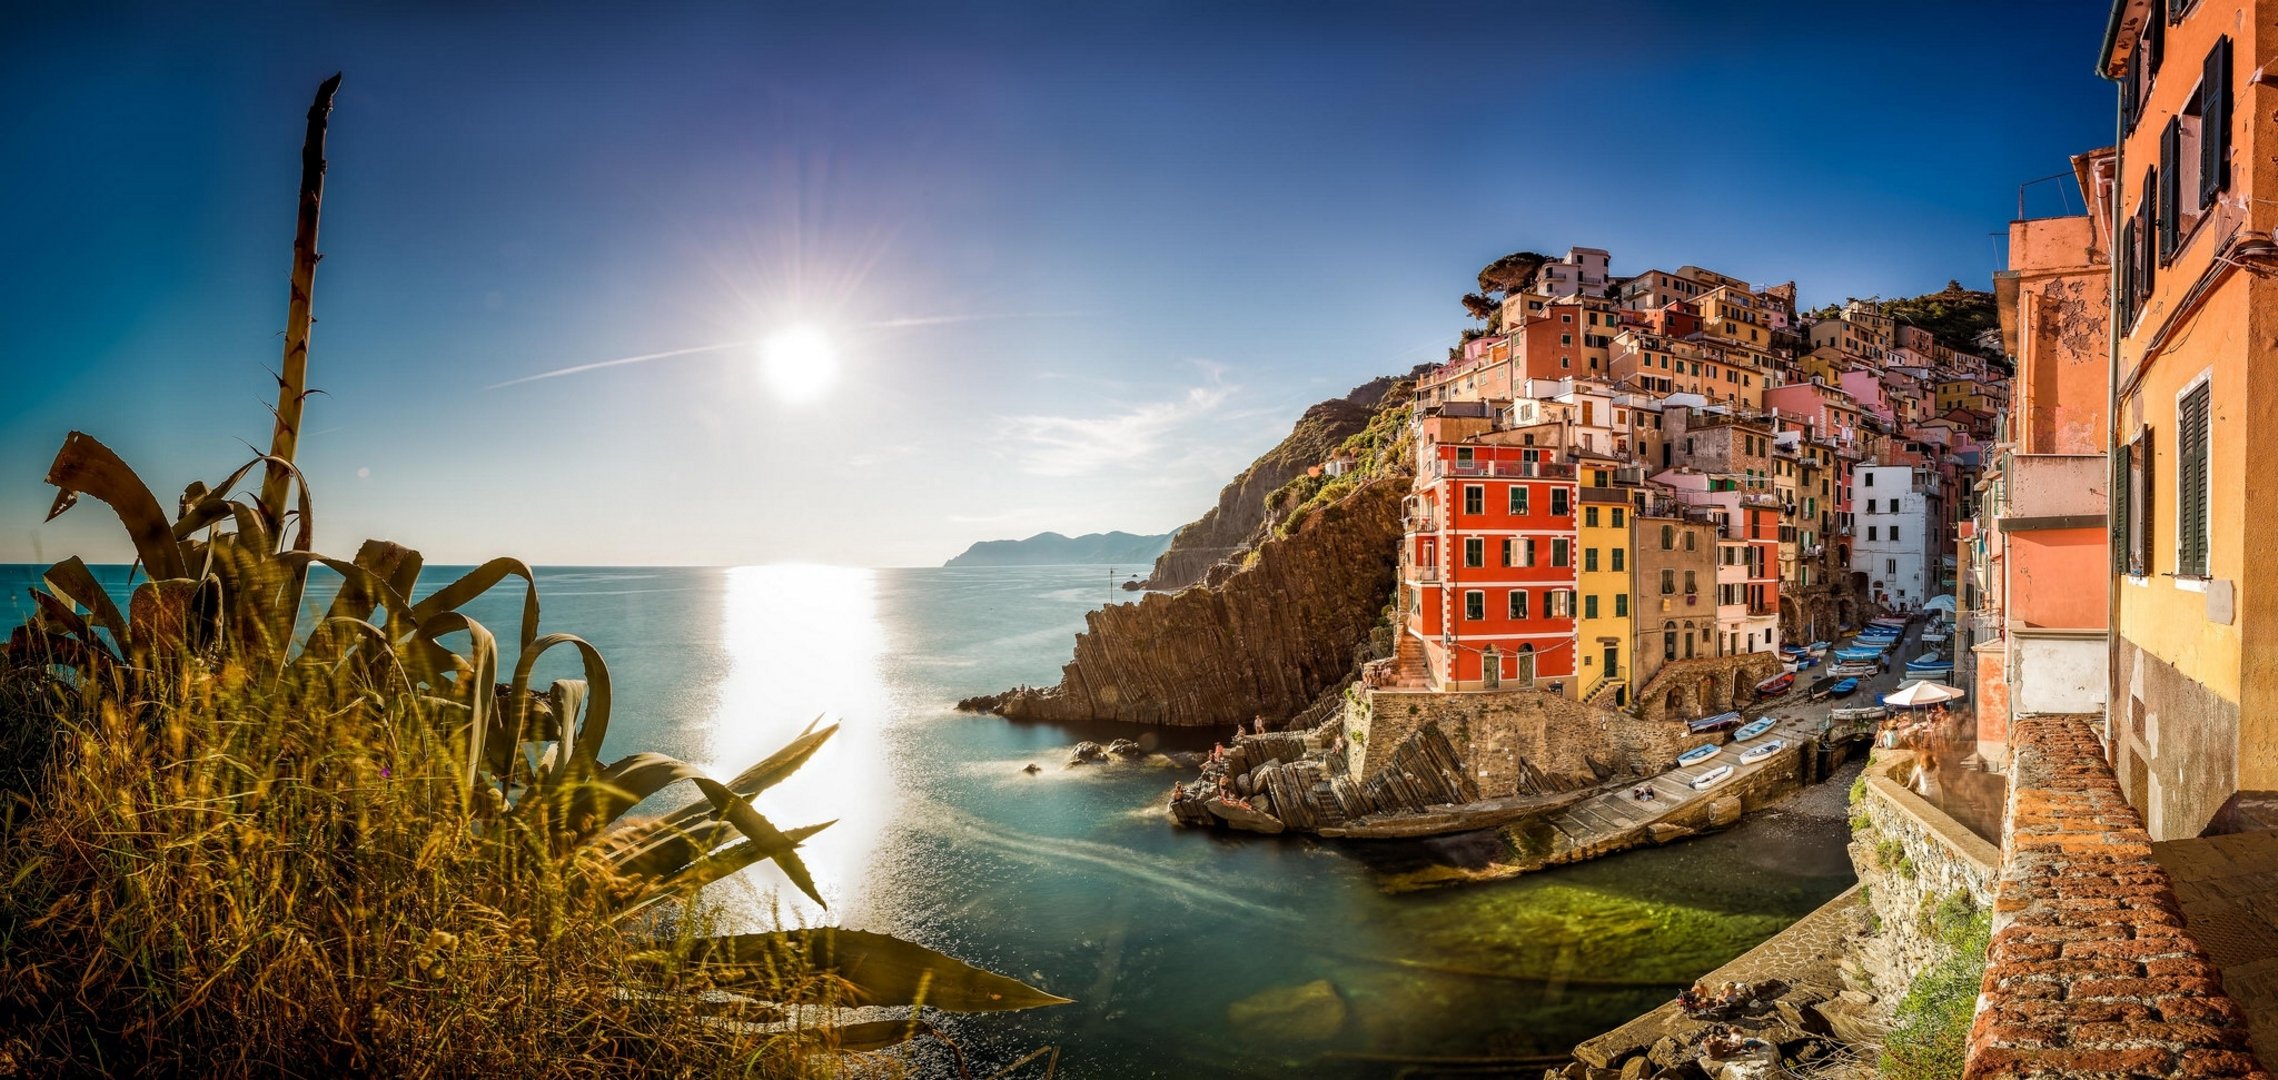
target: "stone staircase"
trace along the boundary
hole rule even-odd
[[[1417,690],[1429,689],[1430,684],[1427,655],[1423,643],[1415,634],[1404,630],[1398,634],[1391,679],[1386,688]]]

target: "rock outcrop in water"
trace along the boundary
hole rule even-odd
[[[1401,507],[1413,470],[1406,424],[1414,381],[1385,379],[1362,386],[1346,398],[1313,407],[1290,438],[1244,472],[1212,512],[1180,532],[1167,560],[1196,534],[1224,536],[1239,523],[1227,506],[1242,503],[1251,538],[1237,559],[1210,565],[1204,583],[1172,593],[1151,593],[1138,603],[1111,605],[1091,613],[1057,687],[1019,689],[960,701],[960,708],[1034,720],[1108,719],[1167,725],[1244,725],[1261,716],[1277,725],[1302,712],[1354,675],[1392,598],[1402,526]],[[1334,453],[1352,461],[1351,472],[1333,478],[1305,476],[1305,467]],[[1293,477],[1249,496],[1288,463],[1300,460]]]
[[[961,703],[1016,719],[1057,720],[1107,719],[1169,725],[1244,725],[1260,715],[1278,721],[1296,714],[1350,676],[1393,588],[1405,478],[1384,477],[1364,484],[1343,499],[1309,512],[1289,534],[1259,546],[1255,560],[1218,584],[1147,596],[1139,603],[1111,605],[1091,613],[1058,687],[1024,688]]]
[[[1343,398],[1322,401],[1306,410],[1286,438],[1251,464],[1222,489],[1217,504],[1179,532],[1156,561],[1145,586],[1155,590],[1176,590],[1203,581],[1213,566],[1236,558],[1261,542],[1273,516],[1267,498],[1313,466],[1322,463],[1340,444],[1367,426],[1385,399],[1403,381],[1386,376],[1356,388]]]

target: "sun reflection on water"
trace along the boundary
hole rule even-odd
[[[867,868],[896,801],[882,733],[889,709],[881,671],[886,635],[879,618],[875,572],[865,569],[810,565],[769,565],[732,568],[725,577],[721,635],[728,666],[710,717],[707,770],[720,777],[732,776],[791,740],[818,715],[842,728],[800,771],[756,800],[760,812],[785,830],[829,820],[838,822],[805,843],[800,852],[832,911],[843,911]],[[771,905],[779,904],[783,918],[808,923],[835,921],[806,898],[769,864],[746,872],[718,891],[722,900],[753,926],[769,922]]]

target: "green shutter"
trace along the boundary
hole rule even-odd
[[[2131,218],[2122,223],[2115,258],[2117,270],[2112,309],[2117,312],[2122,335],[2126,335],[2133,322],[2134,306],[2134,269],[2135,221]]]
[[[2166,0],[2152,0],[2146,23],[2145,45],[2147,74],[2156,74],[2161,64],[2164,51],[2164,29],[2167,22]]]
[[[2229,157],[2232,121],[2231,59],[2232,41],[2226,36],[2218,40],[2205,59],[2201,88],[2201,182],[2200,203],[2209,206],[2213,204],[2216,193],[2227,190],[2229,182]]]
[[[2171,118],[2163,130],[2160,139],[2156,213],[2159,257],[2163,263],[2171,258],[2178,247],[2180,133],[2179,119]]]
[[[2203,576],[2209,573],[2208,499],[2211,440],[2210,385],[2203,383],[2183,398],[2178,407],[2178,482],[2177,503],[2178,575]]]
[[[2130,511],[2129,490],[2132,479],[2129,462],[2131,451],[2129,446],[2123,445],[2112,449],[2110,456],[2111,490],[2110,498],[2111,510],[2108,530],[2112,568],[2115,574],[2129,573],[2130,535]]]
[[[2157,170],[2148,167],[2143,175],[2139,198],[2137,232],[2139,271],[2137,282],[2139,308],[2149,301],[2156,279],[2156,261],[2152,250],[2155,242],[2157,185]]]
[[[2148,577],[2154,570],[2154,549],[2156,496],[2155,492],[2156,460],[2154,431],[2147,427],[2140,435],[2134,463],[2139,484],[2134,496],[2135,546],[2132,553],[2133,573]]]

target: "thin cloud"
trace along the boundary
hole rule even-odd
[[[575,375],[603,369],[644,363],[671,358],[754,346],[754,341],[746,339],[609,359],[564,367],[491,384],[485,389],[496,390],[543,380]],[[1085,312],[1058,312],[987,313],[902,317],[852,325],[850,331],[887,330],[1009,320],[1077,318],[1085,316]]]
[[[1113,468],[1135,468],[1159,461],[1170,436],[1185,426],[1215,413],[1240,387],[1225,383],[1223,366],[1198,362],[1207,380],[1173,399],[1138,405],[1119,413],[1098,417],[1030,415],[1004,417],[997,420],[998,433],[1023,471],[1039,476],[1068,477],[1089,475]]]

